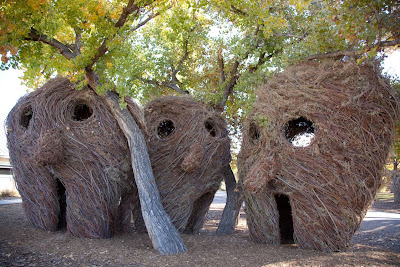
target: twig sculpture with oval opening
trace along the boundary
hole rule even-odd
[[[155,178],[163,206],[165,210],[178,230],[185,233],[197,233],[201,228],[208,210],[224,176],[225,169],[229,167],[230,159],[230,141],[224,120],[218,113],[208,109],[202,104],[189,97],[180,97],[168,96],[151,101],[145,108],[145,119],[148,136],[147,144]]]
[[[383,169],[393,138],[393,130],[398,117],[399,105],[397,97],[394,91],[371,65],[362,66],[349,62],[324,61],[303,63],[290,67],[282,73],[278,74],[260,89],[253,109],[245,124],[242,147],[238,159],[240,183],[245,199],[249,231],[251,236],[258,241],[272,244],[297,243],[299,247],[328,251],[341,251],[346,249],[372,202],[381,182]]]
[[[21,98],[9,114],[7,121],[7,139],[16,182],[23,201],[23,208],[30,223],[39,228],[53,231],[64,227],[72,236],[95,238],[107,238],[118,232],[130,227],[131,221],[131,209],[140,209],[139,199],[131,165],[129,148],[125,137],[103,99],[92,90],[86,87],[79,91],[65,78],[60,77],[49,81],[41,88]],[[128,108],[139,126],[143,129],[143,112],[135,103],[128,100]],[[134,220],[143,221],[139,215]]]

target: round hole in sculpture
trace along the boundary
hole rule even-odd
[[[258,126],[259,125],[257,125],[253,122],[252,122],[249,127],[249,132],[248,130],[249,137],[253,140],[258,140],[260,137],[260,130]]]
[[[303,117],[298,118],[290,121],[286,123],[284,127],[285,135],[286,138],[293,146],[298,147],[305,147],[309,146],[314,138],[315,134],[315,127],[312,121],[309,120]]]
[[[217,135],[217,129],[215,124],[211,119],[207,119],[204,124],[204,125],[206,129],[212,137],[216,137]]]
[[[93,109],[85,103],[79,103],[74,107],[72,119],[76,121],[84,121],[88,119],[92,116],[93,112]]]
[[[175,130],[175,126],[173,122],[174,121],[168,120],[163,120],[163,121],[159,123],[157,130],[157,134],[159,138],[164,139],[171,135]]]
[[[33,112],[31,107],[29,106],[30,107],[26,107],[23,111],[20,118],[20,123],[21,127],[25,128],[26,130],[29,127],[30,123],[31,120],[33,116]]]

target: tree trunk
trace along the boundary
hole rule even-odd
[[[392,184],[391,187],[392,187],[391,190],[393,192],[394,196],[394,202],[399,203],[400,203],[400,174],[399,172],[394,170],[391,175]]]
[[[162,207],[160,198],[153,174],[145,140],[141,132],[134,119],[127,109],[122,110],[119,106],[119,98],[114,92],[108,92],[104,95],[107,104],[110,108],[120,127],[126,136],[131,153],[132,167],[136,183],[138,190],[142,213],[146,227],[154,248],[164,255],[175,254],[185,252],[186,248],[178,232],[172,223],[169,217]]]
[[[227,235],[232,234],[237,224],[238,215],[243,201],[239,191],[236,187],[237,183],[234,175],[229,165],[227,165],[224,174],[224,178],[226,186],[227,198],[226,204],[223,212],[222,217],[217,230],[217,235]]]

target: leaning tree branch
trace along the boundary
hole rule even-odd
[[[82,44],[82,35],[81,30],[74,29],[75,33],[75,43],[73,47],[74,52],[76,55],[80,55],[81,54]]]
[[[127,5],[127,6],[124,7],[122,12],[118,20],[115,24],[114,27],[119,29],[120,28],[125,24],[127,19],[129,15],[136,11],[137,12],[139,12],[140,7],[135,3],[135,0],[130,0]],[[108,38],[105,38],[100,46],[97,50],[96,54],[89,65],[85,68],[87,73],[91,71],[95,63],[102,57],[103,57],[108,50],[107,43]]]
[[[147,2],[142,6],[138,6],[135,2],[135,0],[130,0],[127,5],[123,10],[118,20],[114,25],[114,27],[118,29],[125,25],[126,22],[128,18],[128,16],[135,12],[137,16],[140,11],[140,7],[145,7],[149,5],[155,1],[156,0],[152,0]],[[86,71],[90,71],[96,62],[106,54],[108,50],[107,43],[107,41],[110,39],[106,37],[103,41],[99,48],[97,49],[97,53],[92,60],[90,64],[86,67]],[[140,27],[142,26],[150,20],[145,20],[141,26]],[[116,33],[111,37],[111,38],[115,37]]]
[[[321,54],[316,54],[306,57],[307,60],[322,59],[338,57],[349,56],[351,57],[360,55],[364,52],[357,50],[343,50],[341,51],[332,52]],[[377,45],[368,46],[365,48],[369,50],[373,48],[386,47],[400,45],[400,39],[394,39],[396,40],[379,42]]]
[[[184,45],[184,53],[180,59],[177,67],[175,69],[173,65],[172,66],[172,75],[171,73],[172,79],[172,83],[176,85],[179,81],[176,76],[177,75],[179,71],[181,71],[184,62],[188,57],[189,53],[188,48],[189,43],[188,39],[186,39]],[[190,92],[184,91],[186,95],[187,94]]]
[[[307,57],[306,59],[311,60],[318,59],[333,58],[335,57],[350,56],[350,57],[355,56],[361,54],[361,52],[354,50],[342,50],[344,51],[339,51],[326,53],[322,54],[315,54]]]
[[[151,20],[156,17],[160,15],[160,12],[156,12],[158,13],[154,13],[150,15],[149,16],[149,17],[143,21],[139,23],[134,27],[131,30],[132,32],[137,30],[141,27],[148,23]]]
[[[179,93],[180,94],[189,94],[189,92],[185,90],[182,90],[179,86],[174,83],[162,81],[152,80],[154,79],[148,79],[140,77],[136,77],[136,79],[138,79],[145,83],[150,84],[156,85],[157,86],[169,88]]]
[[[217,235],[228,235],[233,233],[236,225],[241,206],[242,206],[243,198],[237,186],[236,180],[231,168],[229,164],[224,166],[224,170],[223,174],[226,187],[227,199],[217,231]]]
[[[43,42],[49,45],[59,51],[59,53],[69,60],[70,60],[76,57],[77,55],[69,48],[67,44],[64,44],[53,38],[47,36],[47,35],[39,33],[37,30],[32,27],[30,33],[27,35],[30,36],[26,38],[26,40]]]
[[[139,12],[140,7],[135,3],[135,0],[130,0],[126,6],[124,7],[122,12],[117,22],[116,22],[114,26],[117,28],[119,28],[123,26],[125,24],[128,17],[128,16],[134,12]]]
[[[245,12],[237,8],[233,5],[231,5],[231,10],[238,15],[244,16],[248,16],[249,15]]]
[[[225,83],[223,95],[220,100],[216,107],[217,110],[222,112],[223,111],[229,97],[233,93],[236,83],[240,76],[238,70],[240,63],[238,59],[236,59],[232,67],[232,69],[229,75],[229,81],[230,82],[226,83],[226,79],[224,71],[224,63],[221,48],[218,52],[218,57],[219,65],[221,76],[221,83]],[[260,26],[257,27],[253,35],[256,39],[256,43],[253,47],[246,52],[243,59],[247,59],[252,51],[258,48],[262,44],[262,39],[257,37],[260,31]],[[253,72],[261,66],[269,57],[265,57],[265,53],[261,54],[261,55],[257,64],[252,71]]]
[[[189,53],[188,47],[189,45],[189,41],[187,38],[184,43],[184,53],[180,59],[177,67],[175,69],[174,65],[171,65],[172,72],[171,73],[171,81],[160,81],[151,79],[147,79],[140,77],[135,77],[145,83],[146,83],[155,85],[172,89],[180,94],[189,94],[189,92],[180,88],[178,85],[180,82],[176,76],[182,68],[184,61],[188,59]],[[193,27],[190,31],[194,31]]]
[[[388,47],[393,46],[400,45],[400,39],[394,39],[396,40],[388,41],[380,42],[379,45],[379,47]]]
[[[128,109],[121,109],[119,105],[119,97],[115,92],[108,91],[103,97],[106,103],[117,122],[120,128],[123,132],[127,140],[130,151],[131,161],[134,177],[137,187],[144,221],[154,248],[164,255],[175,254],[186,252],[186,248],[178,232],[162,206],[160,197],[153,174],[145,140],[141,131]],[[94,89],[100,85],[99,78],[93,70],[89,70],[86,74],[90,86]]]
[[[106,37],[103,41],[103,42],[99,48],[97,49],[97,53],[94,57],[89,65],[85,68],[87,72],[88,71],[91,70],[95,63],[102,57],[103,57],[108,50],[108,48],[106,44],[108,39]]]
[[[172,80],[174,83],[178,82],[178,79],[176,77],[176,76],[180,70],[181,71],[184,61],[186,61],[189,55],[189,36],[184,42],[184,53],[179,61],[178,65],[175,69],[173,68],[172,76]],[[189,34],[194,32],[196,26],[192,26],[188,32]],[[194,13],[193,16],[194,18]]]
[[[179,62],[177,67],[173,73],[175,75],[180,71],[182,67],[184,62],[187,58],[189,54],[188,47],[189,43],[188,39],[186,39],[184,45],[184,53]]]
[[[189,94],[189,92],[180,88],[179,86],[174,83],[165,82],[161,82],[161,86],[166,87],[172,89],[181,94]]]
[[[260,56],[256,65],[254,66],[250,66],[249,68],[249,72],[252,73],[253,73],[261,67],[265,62],[273,57],[275,53],[271,53],[267,55],[266,52],[262,52]]]
[[[238,68],[240,64],[240,62],[236,59],[232,67],[232,69],[229,76],[230,77],[229,82],[225,84],[223,96],[221,98],[217,106],[216,107],[217,110],[222,112],[223,111],[229,97],[233,92],[234,87],[239,77],[238,72]]]
[[[221,47],[218,51],[218,59],[219,67],[220,71],[221,83],[225,83],[226,77],[224,69],[224,61],[222,53],[222,49]]]

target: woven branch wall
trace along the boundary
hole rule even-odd
[[[361,66],[351,63],[327,61],[321,63],[313,62],[296,65],[277,75],[259,90],[256,102],[243,130],[243,143],[238,159],[240,182],[245,198],[250,235],[257,241],[275,244],[296,242],[299,247],[328,251],[340,251],[345,250],[371,204],[381,183],[382,172],[393,137],[394,126],[398,118],[399,105],[396,94],[371,66]]]
[[[20,99],[9,115],[7,121],[7,137],[11,160],[18,189],[22,197],[24,210],[31,224],[42,229],[53,230],[66,226],[69,233],[75,236],[95,238],[106,238],[130,225],[131,219],[131,209],[140,210],[139,202],[129,156],[130,154],[126,139],[103,99],[87,87],[78,92],[66,78],[55,78],[41,88]],[[129,100],[128,106],[139,125],[143,129],[141,109]],[[133,219],[140,221],[140,211]]]
[[[223,169],[230,161],[230,143],[224,119],[217,113],[209,110],[203,105],[188,97],[163,97],[150,102],[145,108],[145,119],[148,136],[147,144],[154,174],[164,208],[179,231],[187,233],[196,233],[201,229],[206,214],[223,177]]]

